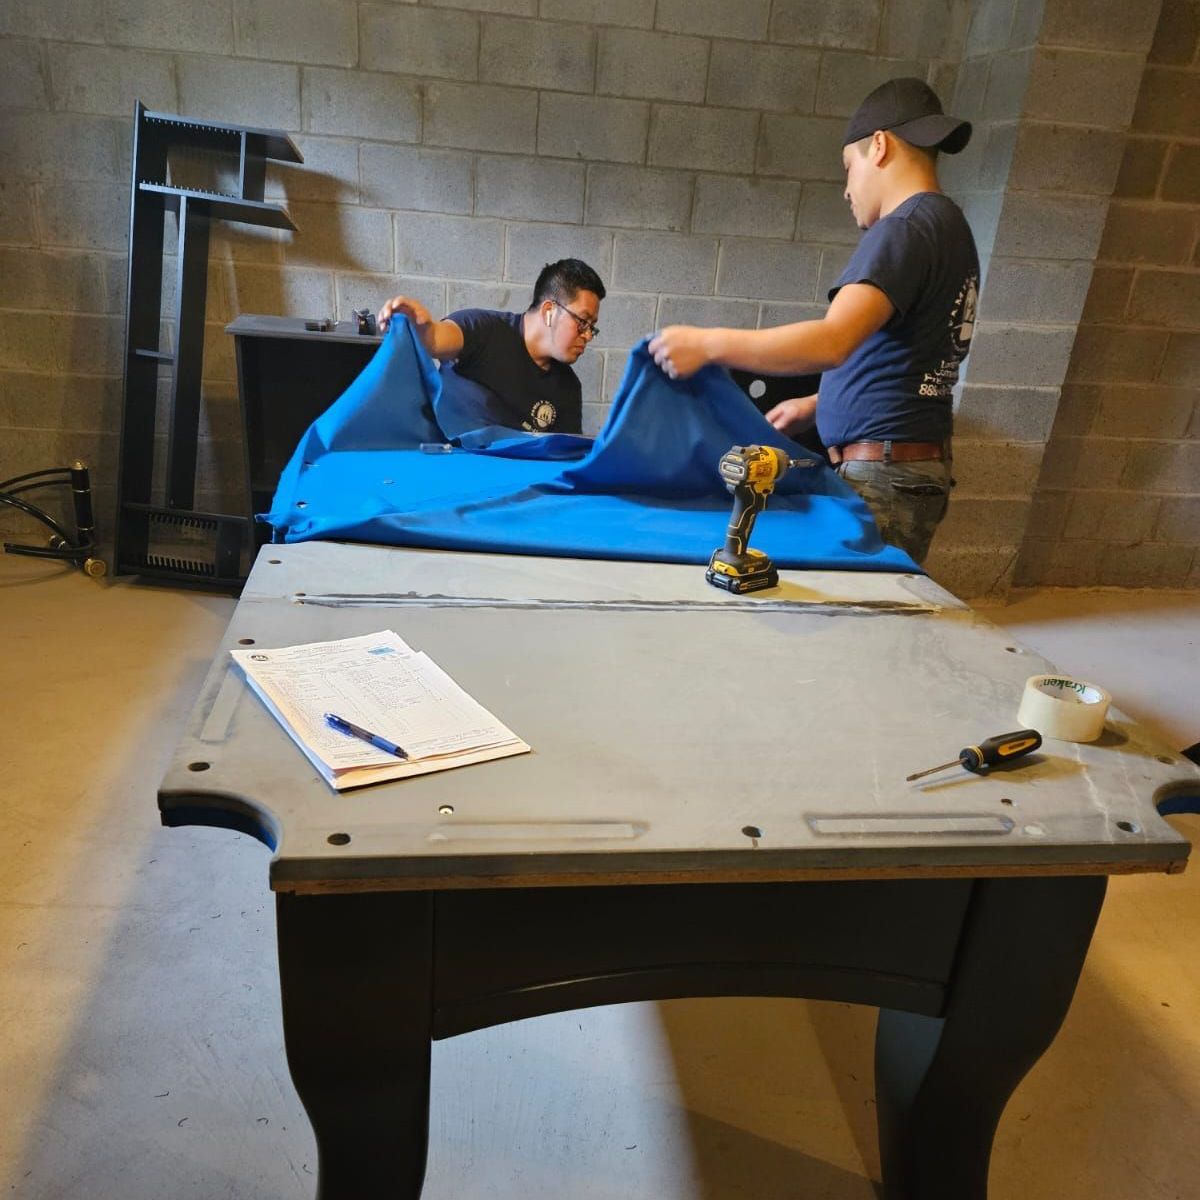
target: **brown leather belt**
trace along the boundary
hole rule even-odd
[[[948,458],[947,447],[942,443],[891,441],[859,441],[839,447],[828,447],[827,452],[830,463],[837,465],[844,461],[881,461],[904,462],[942,460]]]

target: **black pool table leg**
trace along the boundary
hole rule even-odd
[[[414,1200],[421,1194],[427,1153],[431,1046],[432,911],[430,894],[412,892],[353,895],[277,895],[277,922],[284,1035],[291,1076],[313,1126],[318,1148],[317,1200],[364,1200],[368,1197]]]
[[[978,881],[957,955],[944,1018],[933,1018],[881,1008],[877,1030],[875,1064],[879,1137],[885,1200],[985,1200],[992,1140],[1003,1109],[1018,1083],[1052,1042],[1068,1011],[1103,901],[1107,879],[1103,875],[1054,878],[994,879]]]

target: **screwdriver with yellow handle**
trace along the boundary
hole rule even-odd
[[[1031,729],[1023,729],[989,738],[977,745],[965,747],[960,751],[956,760],[907,776],[906,783],[943,770],[960,765],[968,771],[975,772],[1019,758],[1035,750],[1042,745],[1042,737],[1038,731]]]

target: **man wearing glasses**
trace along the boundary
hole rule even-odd
[[[545,265],[537,279],[531,304],[525,312],[503,312],[478,308],[460,309],[437,321],[420,302],[400,295],[383,304],[378,316],[379,327],[385,330],[393,313],[407,315],[430,355],[442,362],[443,395],[437,409],[438,422],[449,439],[483,425],[496,425],[537,433],[582,431],[581,385],[572,367],[596,335],[600,304],[607,292],[597,273],[581,260],[569,258]]]

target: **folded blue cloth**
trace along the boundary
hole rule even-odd
[[[446,442],[434,416],[440,395],[440,375],[405,318],[397,316],[373,360],[345,393],[308,429],[282,476],[269,514],[276,541],[335,539],[425,547],[564,556],[703,563],[724,540],[732,500],[717,472],[718,459],[733,445],[770,444],[811,465],[785,474],[755,528],[751,543],[771,556],[778,567],[919,571],[905,552],[883,543],[865,504],[819,457],[776,432],[721,368],[707,368],[686,381],[671,381],[651,360],[644,341],[632,351],[606,423],[596,440],[570,435],[535,435],[488,425],[462,436],[451,453],[424,454],[420,444]]]

